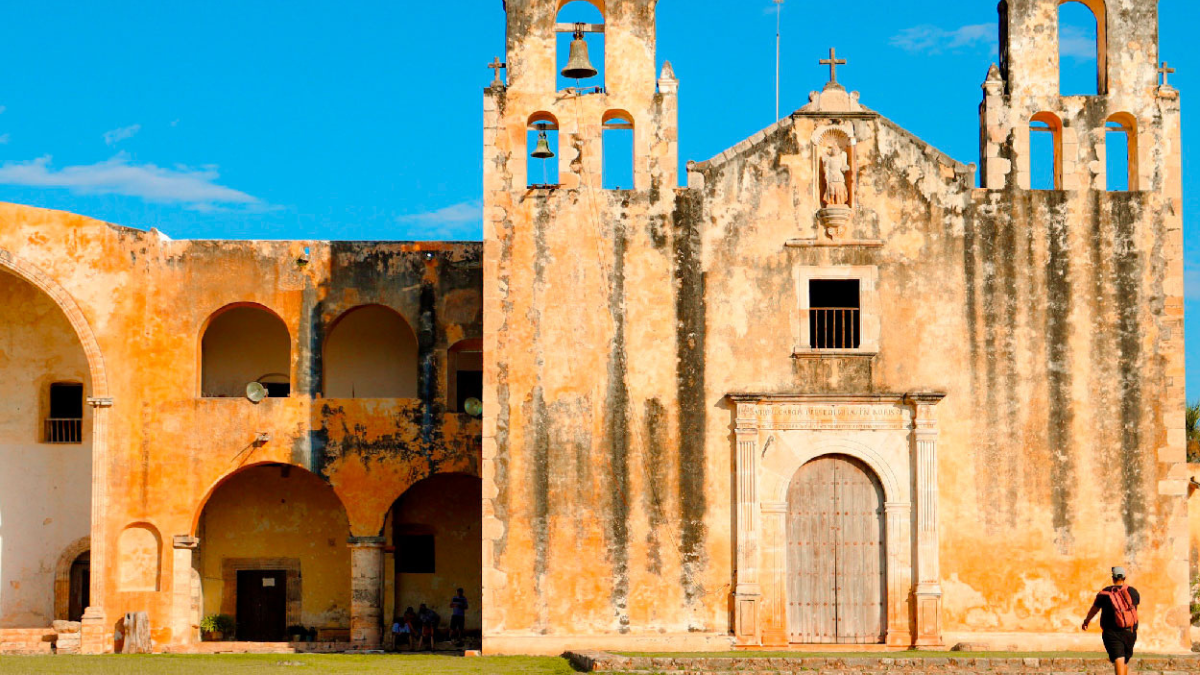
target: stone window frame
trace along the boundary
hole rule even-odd
[[[234,617],[236,622],[237,596],[237,572],[242,571],[256,571],[281,570],[285,571],[286,595],[286,626],[302,624],[302,580],[300,559],[294,558],[223,558],[222,563],[222,576],[223,586],[221,598],[221,613]]]
[[[793,358],[874,357],[879,353],[881,334],[881,304],[879,294],[879,271],[877,266],[797,266],[794,273],[797,312],[793,324]],[[818,349],[811,347],[809,315],[811,310],[809,291],[811,280],[859,280],[860,329],[861,338],[858,349]]]

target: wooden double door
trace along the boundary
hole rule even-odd
[[[267,642],[280,642],[288,639],[286,621],[287,595],[285,570],[238,570],[237,574],[236,621],[236,632],[238,641]]]
[[[787,528],[787,578],[789,641],[801,644],[867,644],[883,642],[886,636],[886,563],[884,509],[884,496],[881,484],[869,467],[853,458],[841,456],[825,456],[805,464],[792,479],[788,495]]]

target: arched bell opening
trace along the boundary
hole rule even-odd
[[[612,190],[635,189],[635,129],[632,115],[624,111],[614,110],[605,114],[602,125],[602,148],[603,152],[602,181],[603,188]]]
[[[597,93],[604,90],[605,84],[604,70],[605,58],[605,21],[602,8],[587,0],[578,0],[562,4],[556,16],[557,89],[561,91],[570,88],[582,94]]]
[[[1107,69],[1106,6],[1104,0],[1060,0],[1058,10],[1058,33],[1060,94],[1064,96],[1080,95],[1093,96],[1107,93]]]
[[[1111,191],[1139,191],[1138,141],[1136,120],[1130,113],[1116,113],[1107,118],[1105,130],[1106,177],[1106,190]]]
[[[549,113],[540,112],[532,115],[527,122],[527,184],[529,188],[557,187],[559,183],[559,128],[557,119]]]

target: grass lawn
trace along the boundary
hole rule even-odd
[[[47,656],[0,656],[0,675],[50,674],[91,675],[159,675],[256,674],[300,675],[307,673],[361,674],[384,673],[399,675],[454,675],[469,674],[492,675],[567,675],[575,673],[564,659],[527,657],[473,657],[394,655],[228,655]]]

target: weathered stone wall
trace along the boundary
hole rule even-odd
[[[608,2],[605,17],[638,17],[633,25],[609,21],[609,90],[603,95],[554,94],[549,27],[556,2],[509,2],[508,86],[492,86],[485,95],[485,287],[486,342],[484,465],[486,650],[551,652],[571,644],[684,649],[728,646],[735,619],[739,492],[731,394],[806,395],[945,393],[925,434],[936,429],[937,484],[933,578],[922,588],[937,616],[918,610],[940,641],[1008,644],[1013,633],[1036,633],[1048,648],[1082,648],[1077,626],[1111,565],[1125,564],[1144,597],[1142,643],[1155,650],[1187,648],[1187,535],[1183,441],[1182,263],[1178,99],[1173,90],[1154,87],[1156,27],[1146,3],[1109,2],[1109,77],[1102,97],[1058,97],[1053,0],[1011,0],[1006,6],[1006,63],[985,82],[981,121],[984,189],[975,188],[974,170],[931,148],[836,88],[817,95],[805,109],[713,159],[689,168],[688,189],[673,190],[675,80],[666,72],[654,92],[644,75],[650,27],[654,2]],[[815,354],[800,342],[806,315],[801,279],[848,271],[866,273],[863,327],[874,329],[878,348],[850,354]],[[635,154],[652,179],[632,191],[598,191],[595,121],[609,108],[627,108],[639,122]],[[847,232],[831,238],[819,223],[818,140],[831,127],[852,138],[852,217]],[[525,134],[529,117],[544,109],[558,121],[564,168],[559,188],[525,189]],[[1043,110],[1062,120],[1060,190],[1030,191],[1028,121]],[[1136,123],[1135,181],[1130,192],[1105,193],[1103,127],[1114,114]],[[781,603],[760,607],[756,624],[781,632],[787,618]],[[632,80],[616,85],[614,64],[628,62]],[[771,556],[780,542],[758,542],[755,555]]]
[[[5,204],[0,207],[0,260],[62,289],[63,301],[94,344],[87,365],[106,376],[103,397],[112,397],[112,407],[103,407],[105,444],[98,453],[105,475],[97,475],[95,510],[99,517],[92,529],[93,606],[105,612],[107,640],[85,638],[85,649],[111,648],[115,621],[127,611],[148,610],[156,644],[182,643],[195,638],[189,592],[176,592],[174,566],[191,560],[190,537],[196,534],[201,509],[213,488],[241,467],[261,463],[291,464],[316,474],[329,483],[345,507],[351,536],[363,538],[380,553],[385,515],[399,495],[421,478],[444,471],[478,475],[480,422],[466,415],[446,412],[446,350],[459,340],[482,336],[480,246],[468,244],[391,244],[296,242],[173,242],[156,233],[126,229],[67,214]],[[348,310],[373,303],[389,307],[405,319],[418,339],[418,396],[410,399],[330,399],[322,397],[322,355],[326,331]],[[201,398],[201,339],[210,316],[235,302],[259,304],[281,317],[290,337],[292,396],[253,404],[244,398]],[[158,589],[121,592],[119,550],[121,533],[132,525],[149,533],[158,550]],[[378,574],[374,613],[381,611],[382,579]],[[344,531],[333,536],[337,547],[347,547]]]

